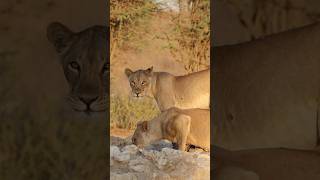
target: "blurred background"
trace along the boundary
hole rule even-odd
[[[100,0],[95,1],[75,0],[68,1],[60,0],[0,0],[0,7],[0,180],[15,180],[30,179],[35,180],[52,179],[63,180],[102,179],[106,178],[108,161],[105,157],[108,148],[106,143],[107,137],[105,130],[107,126],[106,119],[91,121],[70,118],[59,112],[63,99],[68,91],[68,87],[56,52],[46,37],[46,26],[53,21],[59,21],[67,26],[72,30],[76,32],[93,25],[106,25],[106,1]]]
[[[306,25],[317,21],[320,17],[320,1],[316,0],[213,0],[213,29],[214,33],[213,37],[213,41],[216,46],[228,44],[236,44],[242,42],[248,41],[271,34]]]

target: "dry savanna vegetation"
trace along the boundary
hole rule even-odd
[[[183,74],[195,72],[209,67],[210,59],[210,25],[210,7],[209,0],[199,0],[177,1],[179,10],[173,10],[163,3],[150,0],[113,0],[110,2],[111,50],[111,88],[116,87],[111,93],[110,105],[111,113],[111,128],[117,128],[134,129],[137,122],[141,120],[148,120],[160,113],[153,98],[145,98],[138,100],[131,98],[128,92],[129,86],[123,73],[124,67],[146,68],[146,64],[154,66],[156,71],[160,68],[162,62],[166,63],[162,69],[173,74]],[[182,69],[183,73],[177,71],[174,65],[176,65]],[[121,93],[126,87],[128,93]],[[123,83],[117,87],[121,78]],[[117,73],[116,69],[120,69]]]

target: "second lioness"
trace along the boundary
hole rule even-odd
[[[177,143],[179,150],[186,150],[186,144],[195,146],[206,150],[210,150],[210,111],[205,109],[188,109],[182,110],[174,107],[162,112],[159,116],[149,121],[145,121],[138,123],[137,127],[132,137],[132,142],[139,147],[143,147],[147,145],[162,139],[166,139]]]
[[[127,68],[125,72],[127,76],[134,96],[137,97],[149,96],[154,97],[160,110],[163,111],[171,107],[177,107],[181,109],[199,108],[204,109],[209,109],[210,89],[210,71],[209,69],[197,72],[182,76],[175,76],[169,73],[165,72],[154,72],[152,67],[145,70],[141,70],[133,71]]]

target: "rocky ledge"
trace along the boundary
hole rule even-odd
[[[161,141],[156,144],[148,146],[143,149],[139,149],[130,142],[130,137],[124,139],[113,137],[111,137],[110,158],[111,180],[152,180],[150,179],[159,180],[200,180],[210,179],[210,153],[198,151],[192,152],[184,152],[172,149],[170,141]]]

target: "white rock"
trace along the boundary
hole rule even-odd
[[[170,141],[166,140],[162,140],[158,141],[158,142],[145,147],[144,149],[147,150],[155,150],[160,151],[164,148],[172,148],[172,143]]]
[[[111,146],[110,149],[110,158],[111,160],[109,161],[114,160],[122,162],[128,162],[130,159],[130,153],[126,152],[128,151],[122,152],[121,152],[117,146]]]
[[[141,157],[137,157],[137,159],[134,159],[129,162],[129,168],[134,171],[137,172],[150,172],[151,168],[150,166],[150,162],[147,160]]]
[[[114,157],[120,154],[120,151],[118,147],[116,146],[110,146],[110,158]]]
[[[128,162],[130,159],[130,154],[126,152],[122,153],[120,153],[120,154],[114,157],[114,160],[122,162]]]
[[[113,174],[111,179],[116,178],[116,180],[129,179],[149,180],[153,179],[166,180],[176,179],[191,180],[203,180],[210,179],[210,154],[206,152],[195,152],[191,153],[185,152],[162,146],[161,149],[147,149],[147,148],[140,150],[134,145],[126,145],[120,149],[117,147],[110,146],[110,152],[111,160],[114,160],[114,162],[111,161],[111,171]]]
[[[122,149],[123,152],[126,152],[130,154],[136,154],[138,150],[138,147],[134,145],[128,145],[123,148]]]
[[[110,179],[113,180],[138,180],[138,179],[135,174],[129,173],[125,173],[121,174],[113,173],[111,171],[110,175]]]

